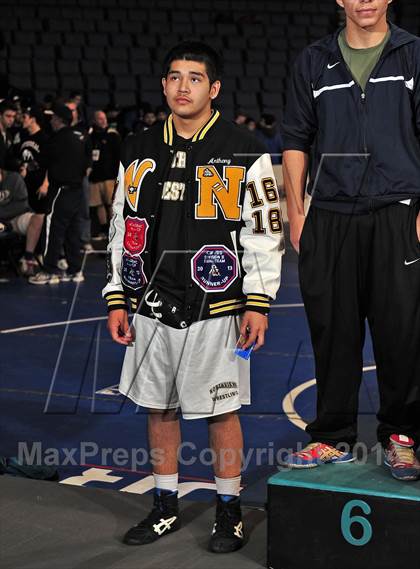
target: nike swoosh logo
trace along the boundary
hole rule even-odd
[[[340,63],[341,62],[336,62],[336,63],[332,65],[328,64],[327,63],[327,68],[330,69],[334,68],[334,67]]]
[[[412,261],[408,261],[406,259],[404,264],[407,266],[411,265],[419,261],[420,261],[420,258],[418,258]]]

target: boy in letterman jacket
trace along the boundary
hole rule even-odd
[[[417,480],[420,476],[420,464],[415,455],[420,439],[420,39],[387,22],[388,0],[336,0],[345,11],[346,25],[334,34],[306,48],[296,62],[290,82],[290,90],[283,125],[284,152],[283,161],[292,244],[299,253],[300,284],[310,327],[315,358],[318,396],[317,418],[306,427],[312,442],[301,451],[290,455],[286,461],[290,467],[309,468],[328,462],[352,462],[352,449],[357,440],[357,422],[359,391],[362,374],[366,318],[372,335],[380,398],[378,439],[385,452],[385,464],[397,480]],[[305,219],[303,199],[308,169],[311,206]]]
[[[150,448],[161,453],[160,461],[152,461],[155,481],[154,504],[150,515],[127,532],[124,539],[125,544],[140,545],[152,542],[180,528],[177,497],[178,467],[177,453],[181,440],[177,409],[181,408],[184,419],[207,418],[210,444],[213,451],[217,501],[216,519],[208,547],[214,552],[234,551],[242,546],[243,535],[239,494],[243,440],[237,410],[250,402],[249,361],[234,354],[239,339],[244,350],[255,344],[255,350],[263,345],[270,303],[275,298],[280,282],[281,260],[284,250],[283,229],[275,180],[269,153],[252,135],[225,121],[211,106],[220,89],[220,59],[211,47],[197,42],[185,42],[170,50],[164,65],[163,89],[172,113],[165,122],[127,140],[124,146],[114,198],[108,253],[108,282],[103,292],[109,308],[108,326],[113,340],[127,346],[119,390],[134,402],[149,409],[148,426]],[[129,304],[135,313],[132,325],[127,324]]]

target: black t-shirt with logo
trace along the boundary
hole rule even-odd
[[[28,134],[20,145],[19,156],[20,162],[26,165],[27,175],[26,173],[25,181],[30,199],[35,195],[37,191],[44,181],[47,168],[46,162],[45,149],[48,139],[47,135],[41,130],[33,134]]]
[[[25,183],[27,187],[29,204],[36,213],[47,213],[48,209],[48,200],[46,196],[41,196],[37,193],[45,178],[47,168],[46,159],[46,148],[48,141],[48,137],[44,131],[41,130],[33,134],[26,133],[20,145],[18,152],[18,163],[26,165],[26,172]]]
[[[191,142],[176,135],[172,159],[166,180],[163,180],[158,224],[155,235],[154,246],[155,265],[160,261],[159,267],[153,284],[170,297],[183,304],[184,302],[186,277],[185,276],[186,257],[185,253],[171,253],[167,251],[186,251],[186,242],[184,218],[185,218],[186,183],[188,168],[188,150]],[[165,231],[158,231],[161,226],[165,226]]]

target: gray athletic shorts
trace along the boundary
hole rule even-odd
[[[14,218],[10,222],[12,227],[14,231],[20,235],[25,236],[27,232],[29,224],[34,214],[33,212],[26,212]]]
[[[132,346],[127,347],[119,387],[120,392],[130,398],[134,403],[152,409],[164,410],[181,408],[183,417],[189,419],[212,417],[237,410],[243,405],[250,405],[250,367],[249,362],[235,355],[234,351],[239,335],[239,316],[227,316],[197,322],[185,329],[176,329],[163,324],[156,320],[136,314],[133,320],[135,340]]]

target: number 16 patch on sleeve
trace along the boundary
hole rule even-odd
[[[191,265],[192,279],[197,283],[200,288],[206,292],[219,292],[227,290],[231,284],[235,281],[238,276],[238,262],[236,257],[228,248],[223,245],[205,245],[194,256],[191,260]]]

